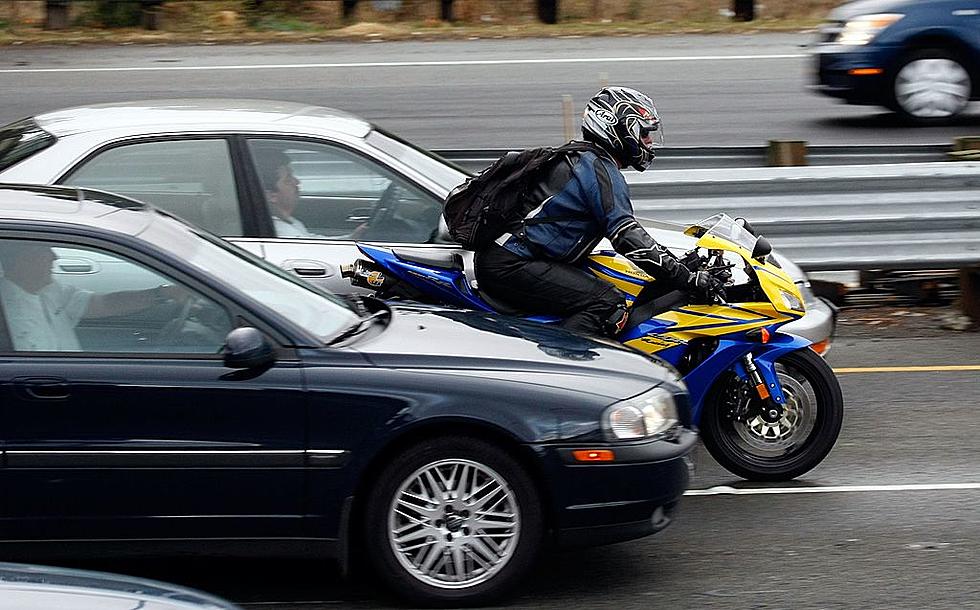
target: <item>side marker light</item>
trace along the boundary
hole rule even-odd
[[[883,73],[883,69],[879,68],[857,68],[848,70],[848,75],[860,76],[879,75]]]
[[[590,463],[595,462],[611,462],[615,461],[615,456],[613,451],[609,450],[574,450],[572,453],[576,461],[581,462],[586,462]]]
[[[822,356],[826,354],[830,347],[830,339],[825,339],[825,340],[815,343],[810,346],[813,351]]]

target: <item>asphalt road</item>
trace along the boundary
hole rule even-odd
[[[121,100],[216,96],[270,98],[329,105],[354,111],[428,147],[515,147],[561,140],[560,96],[573,95],[577,110],[604,78],[653,92],[664,114],[669,145],[759,144],[770,138],[797,138],[820,144],[853,143],[945,142],[980,129],[977,111],[950,127],[909,129],[876,109],[841,106],[805,91],[807,62],[799,46],[809,35],[732,36],[211,47],[3,48],[0,58],[0,123],[64,106]],[[878,371],[841,373],[847,413],[839,443],[825,462],[798,482],[732,495],[727,487],[752,488],[728,475],[703,454],[696,456],[697,473],[677,523],[660,536],[598,549],[548,556],[511,608],[607,607],[612,608],[980,608],[980,372],[936,370],[915,373]],[[163,579],[208,590],[255,609],[373,608],[389,604],[370,582],[345,583],[332,562],[202,559],[179,561],[86,561],[78,565]],[[900,365],[980,365],[980,337],[976,333],[884,340],[842,336],[828,358],[836,368]]]
[[[872,143],[941,143],[980,131],[980,114],[976,106],[952,127],[907,128],[896,123],[894,116],[877,108],[846,106],[806,91],[810,76],[804,48],[813,34],[777,34],[429,42],[330,43],[299,45],[223,46],[3,47],[0,53],[0,123],[66,106],[114,101],[182,97],[240,97],[278,99],[333,106],[354,112],[430,148],[521,147],[562,141],[561,96],[572,95],[576,118],[587,98],[605,81],[637,87],[652,93],[663,115],[669,146],[759,144],[774,138],[803,139],[815,144]]]
[[[707,455],[699,455],[692,489],[699,494],[685,498],[678,522],[658,536],[601,548],[548,555],[509,607],[563,610],[567,608],[717,608],[721,609],[886,608],[891,609],[980,608],[980,417],[980,371],[934,371],[907,373],[865,371],[839,374],[846,402],[846,418],[838,444],[824,463],[795,483],[759,486],[739,481],[716,466]],[[181,583],[225,596],[250,609],[310,610],[398,607],[370,582],[345,582],[331,561],[201,560],[84,562],[76,566],[124,572]],[[902,366],[980,365],[980,333],[957,333],[936,337],[889,339],[840,337],[828,358],[837,369]],[[725,493],[727,487],[742,489],[744,496]]]

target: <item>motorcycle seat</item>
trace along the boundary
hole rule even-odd
[[[432,267],[443,269],[459,271],[463,271],[463,260],[461,255],[457,252],[448,252],[442,251],[430,252],[414,250],[405,250],[393,249],[392,252],[400,259],[409,262],[413,262]]]

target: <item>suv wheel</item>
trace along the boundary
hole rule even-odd
[[[364,533],[369,561],[392,590],[413,602],[439,606],[485,604],[509,592],[525,574],[543,545],[543,522],[540,497],[525,469],[504,451],[484,441],[471,438],[437,438],[411,448],[392,460],[379,478],[368,497]]]
[[[924,124],[932,124],[946,121],[960,113],[969,102],[972,90],[970,74],[955,55],[942,49],[926,49],[909,54],[898,64],[892,83],[892,107],[909,122]]]

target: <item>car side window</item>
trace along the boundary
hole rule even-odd
[[[437,235],[442,206],[440,201],[416,187],[382,165],[340,146],[295,140],[250,139],[249,148],[277,237],[306,237],[403,243],[430,243]]]
[[[0,303],[11,349],[16,352],[50,352],[216,354],[222,349],[227,333],[232,329],[232,317],[224,307],[193,289],[140,264],[114,253],[65,243],[20,239],[0,239]]]
[[[231,237],[242,235],[242,220],[228,143],[223,139],[201,139],[146,142],[113,147],[98,154],[74,170],[61,182],[65,184],[110,191],[152,204],[217,235]]]

